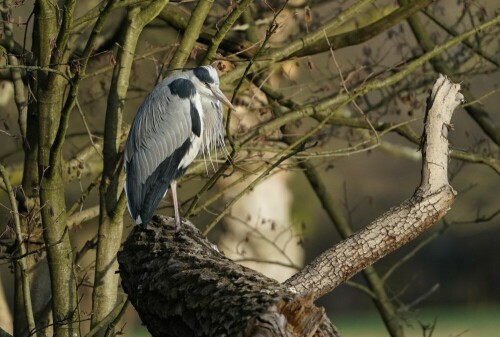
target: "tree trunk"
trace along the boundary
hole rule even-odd
[[[156,216],[146,229],[135,227],[118,256],[123,287],[147,328],[153,336],[181,336],[185,337],[218,336],[287,336],[338,336],[336,330],[324,313],[324,309],[313,306],[311,297],[298,295],[276,281],[257,272],[237,264],[227,258],[190,223],[184,221],[182,231],[174,232],[174,219]]]

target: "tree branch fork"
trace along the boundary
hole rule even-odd
[[[241,266],[228,259],[191,224],[184,219],[182,231],[174,232],[173,219],[156,216],[146,229],[135,227],[118,256],[123,287],[151,334],[157,336],[338,336],[338,332],[321,309],[312,304],[316,299],[331,291],[367,266],[414,239],[444,216],[454,201],[456,193],[448,183],[448,132],[453,111],[463,100],[459,84],[454,84],[441,74],[433,87],[427,103],[427,112],[422,143],[423,158],[421,172],[421,183],[411,198],[391,209],[367,226],[323,253],[298,273],[282,284],[250,269]]]

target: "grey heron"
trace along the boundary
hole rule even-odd
[[[221,102],[231,108],[235,108],[219,88],[219,78],[215,68],[208,66],[201,66],[188,71],[177,73],[167,77],[149,93],[140,107],[132,123],[124,151],[124,164],[126,175],[125,189],[129,211],[136,224],[145,227],[152,217],[160,201],[171,187],[175,213],[176,230],[180,229],[180,220],[177,197],[176,180],[182,176],[187,168],[201,151],[211,152],[218,144],[224,144],[223,133],[223,112]]]

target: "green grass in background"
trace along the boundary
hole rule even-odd
[[[500,305],[498,306],[460,307],[440,308],[429,308],[421,309],[410,314],[406,322],[405,331],[405,337],[500,337]],[[365,313],[331,314],[330,317],[343,337],[390,337],[376,312],[367,312]],[[145,326],[131,330],[124,329],[125,336],[144,337],[150,336]],[[431,326],[436,319],[436,325],[434,331],[431,336],[429,331],[424,335],[420,323],[426,325]]]
[[[421,337],[425,336],[440,337],[495,337],[500,336],[500,306],[481,306],[479,307],[461,307],[439,308],[428,308],[422,309],[410,314],[406,322],[405,331],[405,337]],[[369,313],[333,314],[330,317],[343,337],[387,337],[389,336],[379,316],[374,312]],[[421,324],[431,326],[436,321],[434,331],[431,336],[429,331],[424,335]]]

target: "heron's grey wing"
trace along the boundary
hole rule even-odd
[[[179,169],[179,164],[185,154],[189,150],[193,133],[200,125],[199,120],[193,119],[193,98],[196,94],[195,88],[191,82],[185,79],[177,79],[169,83],[163,82],[153,89],[140,107],[131,127],[125,150],[126,189],[129,211],[137,223],[147,223],[150,219],[172,180],[178,178],[182,173]],[[199,119],[198,114],[194,115]]]

